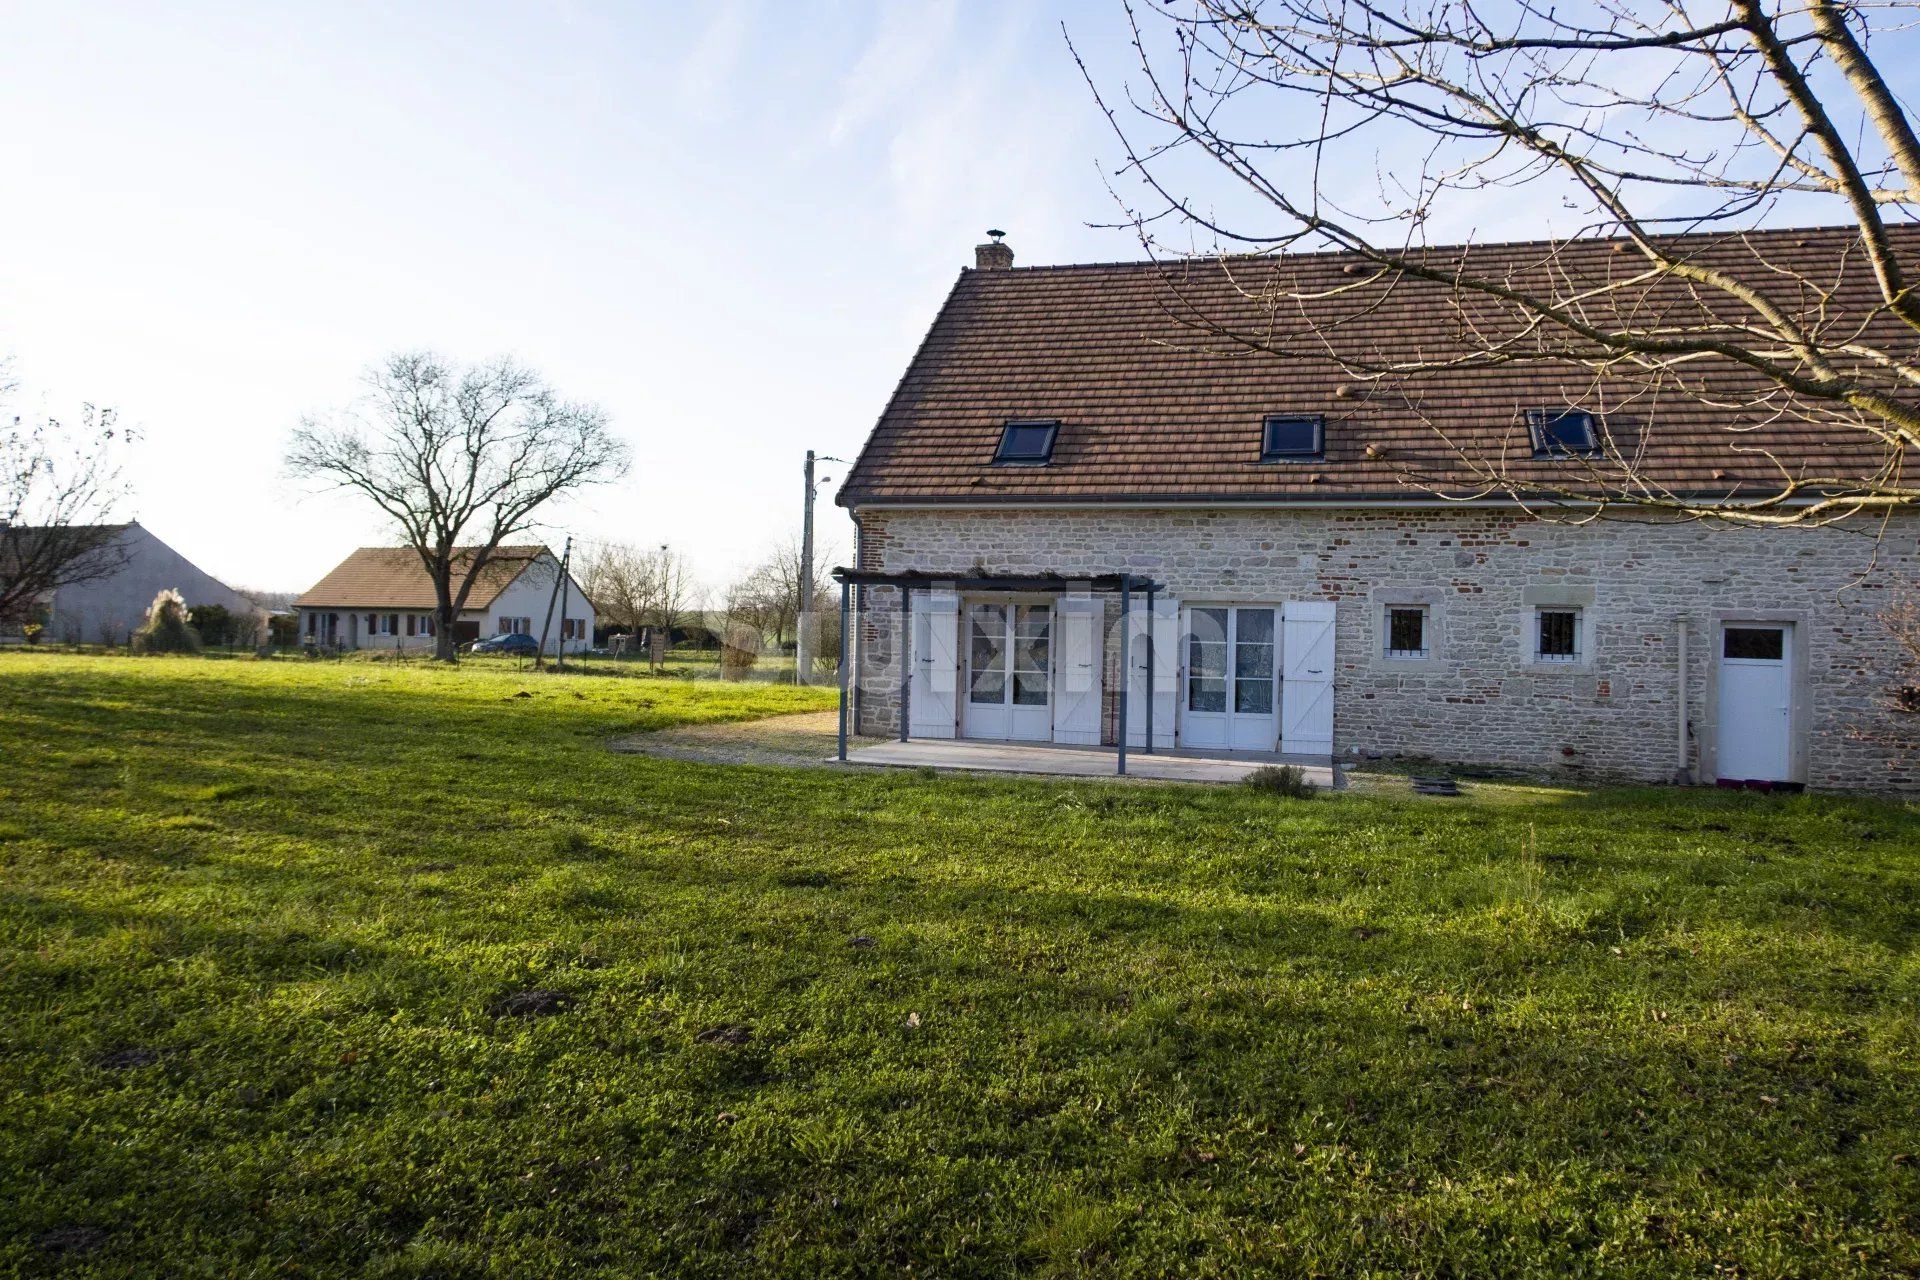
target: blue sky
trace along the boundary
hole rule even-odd
[[[302,413],[349,399],[366,364],[390,349],[426,345],[465,359],[510,352],[540,369],[566,393],[605,404],[635,452],[632,478],[552,512],[557,529],[688,549],[704,577],[719,583],[798,523],[802,452],[853,455],[940,300],[988,225],[1005,227],[1023,262],[1135,256],[1127,236],[1083,225],[1112,216],[1095,160],[1111,148],[1059,35],[1063,16],[1105,38],[1117,34],[1109,5],[1076,14],[1027,3],[615,5],[9,6],[0,51],[0,244],[0,345],[32,408],[67,414],[83,399],[113,404],[142,429],[132,513],[205,567],[240,584],[297,590],[382,526],[350,499],[303,497],[278,471],[286,435]],[[822,532],[845,545],[845,516],[827,507]]]
[[[1063,22],[1106,84],[1130,70],[1119,0],[801,4],[724,0],[701,5],[5,4],[0,55],[0,345],[25,391],[15,409],[70,414],[83,399],[114,405],[142,431],[130,512],[201,565],[239,585],[299,590],[356,545],[386,538],[372,512],[347,498],[306,496],[279,473],[286,436],[303,413],[347,401],[366,365],[393,349],[428,346],[465,360],[511,353],[541,370],[567,395],[601,402],[634,449],[632,477],[551,511],[552,531],[686,549],[706,582],[718,587],[798,526],[803,451],[852,457],[983,229],[1004,227],[1022,263],[1137,258],[1130,234],[1098,227],[1118,214],[1104,181],[1119,152],[1065,48]],[[1497,192],[1454,209],[1436,237],[1534,237],[1567,215],[1545,192]],[[849,544],[844,514],[824,506],[822,535],[839,552]]]

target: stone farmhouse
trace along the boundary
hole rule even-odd
[[[1887,695],[1903,659],[1884,617],[1915,577],[1920,516],[1848,519],[1837,527],[1752,529],[1566,502],[1586,465],[1628,451],[1672,493],[1763,500],[1792,475],[1863,474],[1879,463],[1860,437],[1801,413],[1771,412],[1611,387],[1608,376],[1536,361],[1425,372],[1412,390],[1358,381],[1343,363],[1235,349],[1218,335],[1270,323],[1276,295],[1322,340],[1379,362],[1432,357],[1461,341],[1440,286],[1403,279],[1356,298],[1357,259],[1344,253],[1019,268],[996,238],[958,278],[838,495],[856,524],[856,565],[840,574],[855,621],[850,718],[861,733],[920,737],[1112,746],[1124,701],[1129,745],[1319,761],[1376,758],[1543,771],[1571,778],[1895,788],[1918,783]],[[1872,300],[1847,227],[1698,239],[1689,249],[1739,271],[1783,261],[1838,279],[1829,308]],[[1610,241],[1445,248],[1487,270],[1586,272],[1598,281],[1632,266]],[[1486,485],[1465,459],[1498,456],[1511,474],[1563,497],[1539,504]],[[1920,229],[1900,228],[1905,257],[1920,258]]]
[[[294,602],[300,642],[327,648],[412,650],[429,649],[434,645],[436,599],[433,585],[417,553],[408,547],[359,547]],[[456,625],[455,642],[462,645],[489,635],[518,634],[539,637],[553,608],[544,653],[576,653],[591,646],[595,620],[595,606],[571,575],[561,576],[559,560],[546,546],[536,545],[499,546],[484,565]],[[455,562],[456,583],[465,571],[460,560]]]

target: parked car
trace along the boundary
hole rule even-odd
[[[467,651],[472,654],[501,654],[525,657],[537,656],[540,644],[534,637],[521,633],[502,633],[491,637],[478,640],[469,645]]]

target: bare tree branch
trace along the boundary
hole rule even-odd
[[[0,623],[13,625],[32,621],[61,587],[103,579],[119,571],[127,561],[122,524],[110,523],[115,508],[127,495],[119,458],[131,435],[119,425],[114,410],[85,405],[76,424],[44,418],[29,421],[5,410],[17,386],[0,366]]]
[[[1530,459],[1434,427],[1444,465],[1409,466],[1406,478],[1444,497],[1514,497],[1552,514],[1648,510],[1751,524],[1829,523],[1920,502],[1903,460],[1920,442],[1920,295],[1910,282],[1919,256],[1920,144],[1908,114],[1869,53],[1872,36],[1912,22],[1911,9],[1825,0],[1733,0],[1723,8],[1676,0],[1586,0],[1570,8],[1448,0],[1192,0],[1176,8],[1122,2],[1138,71],[1121,96],[1080,67],[1126,154],[1117,177],[1140,182],[1145,200],[1122,198],[1126,221],[1155,258],[1169,260],[1170,309],[1206,349],[1330,363],[1362,389],[1417,405],[1430,378],[1469,369],[1553,369],[1570,402],[1620,416],[1600,456],[1543,478]],[[1429,227],[1466,220],[1511,189],[1558,201],[1579,219],[1578,231],[1523,255],[1428,243]],[[1655,408],[1684,402],[1721,406],[1727,469],[1749,480],[1717,494],[1676,488],[1663,467]],[[1855,233],[1821,261],[1757,230],[1786,211],[1801,220],[1842,219]],[[1373,339],[1388,307],[1444,314],[1447,343],[1414,350]],[[1347,284],[1291,268],[1299,248],[1343,249],[1359,264]],[[1172,267],[1191,257],[1214,258],[1235,282],[1230,307]],[[1203,207],[1192,194],[1196,161],[1229,178],[1227,195]],[[1847,464],[1805,466],[1792,443],[1810,440]],[[1167,244],[1169,227],[1213,241],[1206,255]],[[1602,237],[1616,237],[1626,259],[1594,252]]]

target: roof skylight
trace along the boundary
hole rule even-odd
[[[1006,423],[994,460],[995,465],[1045,465],[1050,462],[1059,427],[1058,421],[1049,420],[1017,420]]]

